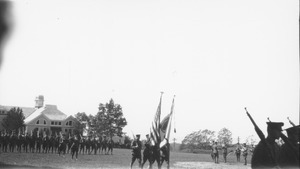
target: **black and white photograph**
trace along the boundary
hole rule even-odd
[[[300,64],[299,27],[300,21],[299,0],[0,0],[0,168],[89,169],[93,168],[110,169],[135,169],[139,168],[162,169],[258,169],[262,168],[293,169],[300,168],[299,154],[300,126]]]

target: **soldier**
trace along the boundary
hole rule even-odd
[[[58,153],[59,149],[60,139],[60,135],[56,133],[55,142],[55,154],[57,150]]]
[[[56,152],[55,148],[55,144],[56,144],[54,135],[52,134],[49,140],[49,153],[51,149],[52,155],[54,151],[55,152]]]
[[[299,146],[298,141],[299,143],[300,130],[300,126],[298,125],[299,126],[294,126],[287,129],[286,130],[288,137],[288,139],[289,143],[284,143],[281,148],[280,150],[279,159],[279,164],[281,168],[300,168],[299,153]],[[299,154],[292,153],[296,151]],[[290,144],[292,145],[289,145]]]
[[[223,157],[225,164],[227,161],[227,146],[228,145],[224,144],[222,145]]]
[[[246,143],[244,143],[242,147],[242,151],[241,149],[242,153],[243,157],[244,157],[244,161],[245,161],[244,165],[247,165],[247,161],[248,149]]]
[[[237,143],[237,146],[235,150],[235,154],[237,159],[237,162],[240,162],[240,158],[241,152],[240,145],[241,144]]]
[[[27,132],[24,138],[23,149],[23,151],[27,153],[28,151],[29,139],[29,135]]]
[[[159,166],[160,168],[165,160],[167,164],[167,169],[169,169],[170,165],[169,165],[170,149],[170,145],[168,139],[166,144],[166,146],[165,144],[162,148],[161,146],[161,162]]]
[[[42,140],[42,143],[43,153],[47,153],[48,151],[48,146],[49,142],[48,144],[49,140],[49,139],[47,135],[45,133]]]
[[[22,136],[21,132],[19,132],[16,140],[17,150],[17,152],[21,153],[21,150],[24,139],[23,141],[23,134]]]
[[[98,136],[97,143],[97,151],[100,155],[101,151],[102,141],[102,137]]]
[[[83,152],[81,153],[84,154],[85,141],[84,137],[81,136],[80,139],[80,149],[79,153]]]
[[[58,150],[59,157],[62,152],[63,154],[63,158],[66,153],[66,143],[67,145],[66,141],[65,136],[61,134],[60,138],[59,147],[59,152]]]
[[[31,135],[29,137],[29,152],[34,153],[35,145],[36,138],[35,137],[32,132],[31,130]]]
[[[41,152],[41,148],[42,142],[43,141],[41,136],[38,131],[36,141],[36,152],[40,152],[39,153]]]
[[[107,139],[105,134],[102,141],[101,155],[103,152],[104,149],[104,154],[106,154],[107,146]]]
[[[217,142],[216,141],[212,147],[213,148],[213,152],[215,160],[214,162],[217,164],[219,163],[218,158],[219,160],[219,155]]]
[[[151,148],[151,143],[150,138],[148,133],[146,136],[146,137],[145,148],[143,152],[143,162],[141,167],[142,169],[144,165],[147,161],[147,160],[149,161],[150,169],[152,168],[153,154],[152,149],[151,151],[152,146]]]
[[[7,152],[8,143],[9,139],[9,137],[8,133],[5,132],[3,140],[3,145],[2,150],[3,152]]]
[[[280,148],[274,140],[279,139],[282,129],[283,123],[281,122],[267,122],[268,127],[267,128],[268,137],[260,141],[256,147],[253,153],[253,155],[251,163],[251,167],[255,169],[256,168],[267,168],[278,167],[278,163],[277,161],[279,154],[279,150]]]
[[[132,141],[131,145],[132,149],[132,159],[130,165],[131,169],[136,159],[138,159],[139,167],[141,167],[141,152],[142,144],[140,140],[140,136],[138,133],[136,136],[136,139]]]
[[[86,154],[90,154],[91,141],[90,136],[89,136],[86,141]]]
[[[108,148],[107,154],[109,154],[110,151],[112,156],[113,152],[114,142],[112,138],[110,138],[107,144]]]
[[[10,147],[10,152],[14,152],[15,146],[16,148],[17,137],[15,133],[13,132],[10,137],[9,143]]]
[[[74,139],[75,138],[71,136],[69,132],[69,136],[67,141],[66,139],[68,147],[67,153],[69,153],[71,149],[71,145],[73,144]]]
[[[72,160],[74,156],[75,153],[75,157],[77,161],[78,156],[79,146],[80,142],[77,136],[75,136],[73,142],[72,140],[72,144],[70,148],[71,148]]]
[[[215,157],[213,151],[213,146],[215,143],[215,141],[213,140],[210,146],[211,148],[211,157],[213,160],[214,161],[215,161]]]
[[[94,155],[96,155],[97,151],[97,141],[95,137],[96,136],[94,136],[91,141],[91,152],[95,151],[94,152]],[[91,153],[90,152],[90,154],[91,154]]]

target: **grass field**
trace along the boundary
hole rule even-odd
[[[114,155],[85,155],[79,154],[77,161],[71,159],[71,155],[67,154],[63,157],[56,154],[28,153],[0,153],[0,168],[45,168],[50,169],[59,168],[66,169],[95,168],[130,168],[129,166],[131,159],[131,150],[125,149],[114,149]],[[237,163],[234,155],[230,154],[228,157],[228,162],[224,164],[222,157],[220,156],[219,164],[213,163],[211,158],[209,154],[195,154],[189,153],[171,152],[170,161],[170,168],[183,169],[192,168],[197,169],[195,168],[204,169],[204,168],[211,169],[232,169],[250,169],[250,164],[246,165],[248,166],[243,165],[243,160],[241,157],[241,162]],[[138,164],[136,161],[133,168],[138,168]],[[146,164],[144,168],[148,168],[148,162]],[[250,161],[251,155],[248,157],[248,161]],[[153,168],[157,168],[156,163]],[[164,164],[162,168],[167,168]]]

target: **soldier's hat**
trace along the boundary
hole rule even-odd
[[[295,135],[293,134],[298,133],[299,135],[300,131],[300,125],[296,126],[295,126],[285,129],[288,135],[288,136]]]
[[[146,137],[150,135],[148,134],[146,134]]]
[[[136,134],[136,137],[140,137],[140,134]]]
[[[269,129],[279,130],[282,131],[282,126],[285,124],[282,122],[267,122],[268,128]]]

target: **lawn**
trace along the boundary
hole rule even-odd
[[[45,168],[50,169],[59,168],[66,169],[95,168],[130,168],[129,166],[131,159],[131,150],[125,149],[114,149],[114,155],[84,155],[80,154],[77,161],[73,160],[72,159],[70,154],[66,154],[65,157],[59,156],[57,154],[29,153],[0,153],[0,168]],[[218,169],[226,168],[243,169],[250,169],[250,164],[246,165],[248,166],[243,165],[243,159],[241,159],[241,162],[237,163],[234,155],[230,154],[228,157],[228,162],[224,164],[222,157],[220,156],[220,164],[214,164],[209,154],[195,154],[189,153],[171,152],[170,160],[171,168],[181,168],[185,169],[190,168],[196,168],[203,169],[201,168]],[[133,168],[138,168],[138,165],[136,161]],[[153,168],[157,168],[156,163]],[[162,168],[166,168],[165,163]],[[247,160],[250,161],[250,155]],[[149,167],[146,164],[144,168]]]

